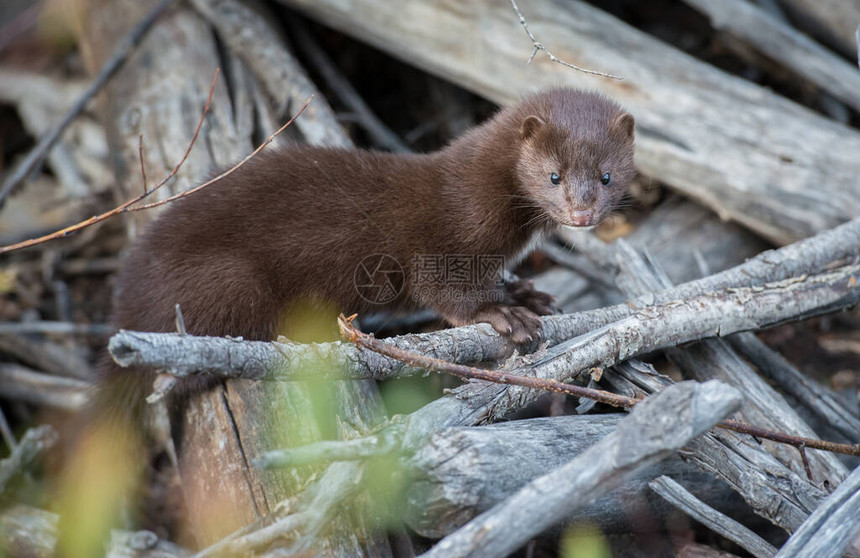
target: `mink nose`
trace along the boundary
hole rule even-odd
[[[591,211],[583,210],[574,210],[571,215],[571,220],[574,226],[583,227],[592,225],[593,215]]]

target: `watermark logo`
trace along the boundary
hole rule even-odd
[[[411,262],[411,282],[413,286],[412,297],[415,301],[424,302],[436,301],[502,302],[502,292],[496,288],[502,284],[504,265],[504,256],[489,254],[415,254]]]
[[[372,304],[386,304],[396,299],[403,291],[405,279],[405,273],[399,262],[394,258],[385,254],[373,254],[362,259],[356,268],[354,275],[354,284],[357,292],[361,298]]]
[[[425,304],[436,301],[502,302],[503,293],[502,289],[505,258],[501,255],[449,254],[413,254],[406,273],[398,260],[386,254],[377,253],[366,257],[359,262],[354,274],[354,283],[356,290],[362,299],[372,304],[384,305],[394,301],[406,288],[406,280],[410,283],[409,292],[414,301]]]
[[[412,259],[411,266],[411,280],[414,285],[422,287],[432,286],[463,287],[474,287],[479,288],[494,285],[501,285],[504,266],[504,256],[500,255],[486,254],[475,255],[471,254],[415,254]]]

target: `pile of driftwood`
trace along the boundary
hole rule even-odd
[[[643,182],[666,186],[672,195],[639,194],[640,210],[599,237],[566,231],[547,241],[530,262],[536,287],[554,295],[565,313],[544,318],[541,341],[516,352],[486,324],[388,337],[368,338],[343,317],[345,341],[310,345],[187,336],[179,313],[177,334],[119,331],[109,341],[116,362],[161,370],[150,400],[154,416],[168,416],[163,397],[176,377],[205,373],[225,378],[222,386],[195,397],[162,440],[166,454],[156,486],[181,495],[183,520],[172,532],[114,531],[108,551],[115,556],[190,556],[246,555],[433,556],[575,555],[577,547],[629,556],[835,556],[860,554],[860,491],[856,313],[847,312],[860,302],[860,132],[860,75],[854,62],[860,5],[837,0],[693,1],[674,6],[747,70],[745,79],[702,61],[584,2],[540,0],[466,2],[299,0],[247,4],[237,0],[87,0],[80,5],[78,51],[93,80],[43,75],[0,57],[0,102],[14,108],[21,125],[38,142],[6,165],[0,183],[0,245],[10,245],[48,234],[52,239],[5,255],[0,273],[0,432],[11,456],[0,462],[0,547],[13,555],[51,556],[60,520],[31,468],[59,436],[49,425],[85,407],[97,353],[106,342],[109,283],[123,245],[159,211],[127,211],[128,200],[164,203],[273,140],[352,147],[355,141],[392,151],[409,152],[434,133],[442,140],[470,126],[486,105],[465,90],[503,106],[536,89],[561,83],[605,92],[633,112],[637,122],[637,163]],[[824,315],[835,333],[823,346],[844,352],[842,394],[809,377],[753,333],[757,330]],[[419,86],[430,126],[386,126],[361,86],[373,92],[377,68],[400,70]],[[389,417],[377,386],[432,370],[466,379],[410,413]],[[32,8],[4,27],[0,47],[16,52],[5,38],[36,21]],[[790,81],[795,102],[760,85]],[[400,330],[427,326],[424,315],[398,321]],[[50,233],[96,213],[71,235]],[[399,89],[392,87],[387,110],[403,110]]]

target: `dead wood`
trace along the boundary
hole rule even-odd
[[[24,505],[17,505],[0,511],[0,549],[12,556],[43,558],[51,558],[55,556],[55,547],[57,539],[59,518],[56,514]],[[114,530],[105,548],[104,558],[185,558],[191,555],[188,551],[168,541],[163,540],[150,531],[140,531],[134,532]]]
[[[826,496],[824,491],[804,477],[795,473],[772,456],[753,438],[724,430],[715,430],[693,441],[681,452],[682,456],[703,470],[712,473],[724,481],[743,498],[757,514],[790,532],[796,529]],[[624,392],[631,390],[646,393],[656,392],[671,384],[668,378],[661,376],[649,367],[628,362],[606,371],[605,376],[614,387]]]
[[[847,556],[857,556],[860,545],[857,535],[860,530],[860,468],[856,468],[844,481],[807,519],[780,550],[776,557],[787,558],[810,556],[825,558],[838,558],[848,549]]]
[[[406,518],[411,528],[426,537],[435,538],[444,536],[511,495],[528,481],[566,463],[612,432],[626,414],[615,413],[596,415],[576,415],[505,422],[478,427],[461,427],[445,429],[433,434],[408,460],[413,479],[406,495],[408,508]],[[655,521],[662,522],[671,508],[650,493],[648,481],[658,475],[670,475],[683,481],[695,493],[735,517],[754,518],[740,499],[710,475],[674,455],[655,465],[639,470],[606,495],[568,516],[564,521],[593,523],[604,533],[625,532],[631,528],[631,518],[636,516],[636,509],[644,507]]]
[[[726,341],[715,339],[687,348],[673,347],[666,354],[690,377],[703,381],[709,379],[718,378],[738,388],[744,395],[746,404],[740,414],[748,422],[776,430],[814,438],[818,436],[797,414],[779,394],[756,374],[744,361],[735,354]],[[651,291],[669,287],[671,284],[655,262],[647,262],[622,239],[611,246],[599,246],[591,254],[619,270],[618,284],[628,296],[639,296]],[[813,452],[811,456],[813,478],[819,481],[823,480],[832,486],[836,486],[847,473],[845,467],[832,455]],[[794,448],[778,447],[769,447],[770,451],[781,461],[798,473],[804,472],[804,465],[811,466],[801,462],[800,456]]]
[[[3,495],[12,479],[19,475],[47,450],[51,448],[58,441],[58,434],[54,428],[48,425],[44,425],[28,430],[17,444],[10,456],[0,462],[0,495]]]
[[[855,33],[860,17],[860,6],[855,3],[838,0],[782,0],[781,2],[789,13],[796,25],[812,33],[850,59],[857,58],[857,43],[855,39]]]
[[[95,95],[119,69],[134,48],[143,38],[155,22],[174,0],[162,0],[133,28],[106,62],[93,82],[88,86],[86,91],[78,98],[61,121],[51,127],[49,131],[41,137],[38,143],[19,164],[11,174],[6,176],[0,188],[0,209],[5,200],[22,181],[42,163],[50,150],[73,120],[80,114]]]
[[[736,38],[749,44],[778,63],[785,66],[856,110],[860,112],[860,76],[855,65],[844,60],[787,24],[779,21],[751,3],[741,0],[728,0],[720,2],[709,2],[702,0],[684,0],[689,4],[709,17],[714,27],[727,32]]]
[[[664,459],[709,428],[740,405],[740,393],[716,380],[705,384],[683,383],[672,386],[636,407],[614,432],[566,464],[532,481],[509,498],[473,520],[454,533],[444,538],[423,556],[496,556],[509,554],[531,538],[613,487],[633,471]]]
[[[44,407],[62,409],[68,411],[79,411],[84,407],[89,399],[90,383],[76,379],[56,376],[42,373],[14,363],[0,363],[0,396],[10,399],[28,402]]]
[[[683,510],[689,516],[742,547],[757,558],[772,558],[778,550],[742,524],[712,508],[697,498],[672,478],[667,476],[662,476],[653,480],[649,485],[651,489],[669,502]]]

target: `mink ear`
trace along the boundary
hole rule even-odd
[[[524,119],[521,125],[520,132],[521,139],[525,140],[533,136],[545,123],[542,119],[534,115],[530,115]]]
[[[611,130],[623,138],[632,140],[634,136],[635,123],[634,118],[630,113],[622,113],[614,119],[610,127]]]

